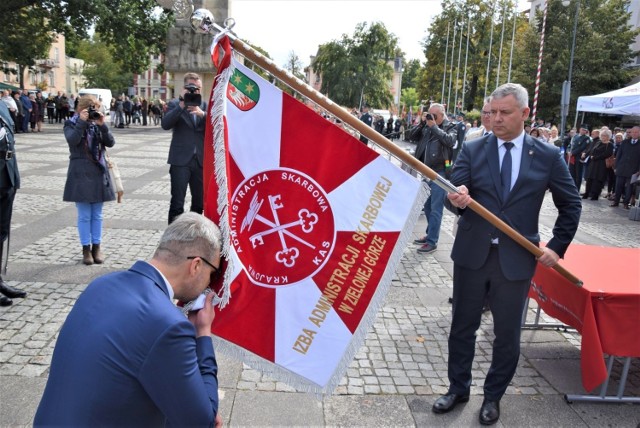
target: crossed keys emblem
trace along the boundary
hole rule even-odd
[[[264,244],[264,238],[269,235],[277,233],[282,247],[281,251],[276,251],[275,258],[276,261],[283,264],[287,267],[293,267],[300,252],[298,248],[294,245],[289,246],[285,237],[286,236],[314,250],[315,246],[301,238],[290,230],[299,226],[302,231],[307,234],[313,231],[314,226],[318,221],[318,215],[305,208],[298,210],[298,220],[281,225],[277,210],[284,208],[280,195],[268,195],[269,204],[273,218],[273,221],[266,218],[259,213],[260,209],[263,205],[264,199],[258,200],[258,192],[256,192],[251,201],[249,209],[242,223],[240,232],[242,233],[246,227],[249,231],[255,220],[257,220],[270,228],[266,230],[255,234],[249,237],[251,244],[254,249]]]

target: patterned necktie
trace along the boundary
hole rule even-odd
[[[510,151],[515,144],[511,142],[505,142],[504,145],[506,152],[503,158],[500,172],[503,195],[502,201],[506,201],[507,197],[510,192],[511,186],[512,158]]]

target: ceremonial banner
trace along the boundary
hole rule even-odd
[[[210,104],[211,124],[205,144],[205,214],[220,224],[224,240],[223,252],[227,259],[224,291],[216,290],[223,298],[212,327],[217,348],[239,356],[247,363],[301,390],[329,394],[337,385],[365,337],[385,296],[426,195],[421,183],[343,130],[232,58],[229,42],[225,36],[211,54],[218,69]]]

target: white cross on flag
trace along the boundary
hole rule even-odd
[[[205,140],[205,214],[220,224],[223,235],[223,251],[228,261],[223,290],[223,302],[212,325],[217,348],[232,352],[249,364],[304,391],[329,394],[339,382],[351,360],[360,347],[382,304],[425,197],[421,183],[341,129],[232,58],[229,42],[225,36],[212,52],[214,60],[223,53],[210,102],[211,119]]]

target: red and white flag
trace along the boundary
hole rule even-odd
[[[212,53],[218,69],[210,104],[211,121],[205,145],[205,214],[220,224],[224,239],[223,249],[227,262],[221,308],[217,312],[212,328],[217,348],[237,355],[247,363],[301,390],[328,394],[335,388],[361,345],[381,306],[426,195],[420,182],[341,129],[232,58],[229,42],[225,36]]]

